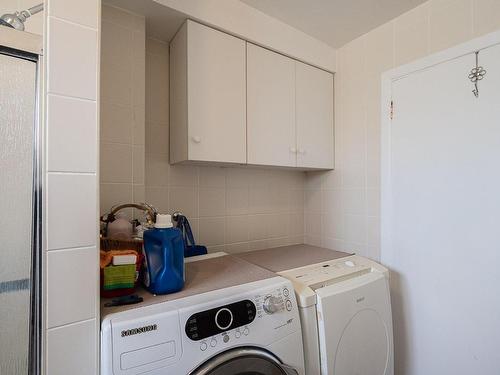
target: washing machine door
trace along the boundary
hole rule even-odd
[[[256,348],[235,348],[222,353],[210,359],[197,369],[190,374],[193,375],[298,375],[298,372],[292,368],[280,362],[280,360],[270,353],[264,350]]]
[[[381,274],[375,273],[370,273],[317,289],[318,330],[320,341],[321,375],[393,375],[392,324],[389,290],[387,279]]]

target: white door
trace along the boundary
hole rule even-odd
[[[474,97],[468,75],[475,64],[475,55],[471,54],[411,74],[393,83],[394,118],[390,128],[388,172],[387,190],[384,190],[383,221],[384,233],[389,233],[383,244],[382,260],[393,272],[392,276],[395,343],[396,373],[408,375],[474,374],[498,375],[500,367],[498,344],[500,340],[500,300],[499,296],[500,274],[500,168],[500,45],[481,51],[479,62],[488,72],[479,85],[479,98]]]
[[[303,63],[296,62],[296,113],[297,135],[297,166],[311,168],[334,168],[334,120],[333,105],[334,101],[333,96],[333,75],[330,73]]]
[[[189,160],[246,163],[246,102],[245,41],[191,21],[188,21],[188,52],[187,56],[188,72],[188,138]]]
[[[259,165],[285,166],[296,167],[295,101],[295,63],[292,59],[248,43],[247,48],[247,111],[248,163]]]

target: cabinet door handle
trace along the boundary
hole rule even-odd
[[[290,152],[293,153],[297,153],[297,149],[294,147],[290,147]]]
[[[201,138],[198,136],[193,136],[192,139],[193,142],[196,143],[201,143]]]
[[[298,153],[303,155],[304,154],[306,153],[306,150],[301,148],[299,148],[298,151]]]

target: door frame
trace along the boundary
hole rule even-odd
[[[500,44],[500,30],[499,30],[471,40],[452,47],[390,70],[382,74],[381,79],[381,189],[381,263],[384,263],[384,252],[392,253],[392,232],[391,223],[392,219],[391,214],[392,210],[391,201],[392,194],[391,173],[391,155],[392,151],[391,136],[391,132],[392,120],[391,116],[392,108],[392,83],[400,79],[412,74],[432,67],[485,49]],[[468,78],[464,72],[464,79]],[[471,96],[473,87],[471,83]]]

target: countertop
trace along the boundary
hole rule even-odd
[[[280,272],[296,268],[349,256],[353,254],[314,246],[302,244],[303,245],[293,245],[253,251],[237,254],[235,256],[273,272]]]
[[[105,307],[104,304],[111,301],[113,298],[101,298],[101,321],[109,314],[128,310],[159,303],[166,302],[212,291],[270,278],[278,276],[272,272],[231,255],[224,255],[185,263],[185,283],[184,288],[180,291],[175,293],[164,295],[153,295],[143,288],[138,288],[135,294],[143,298],[143,302],[131,305],[111,307]]]

